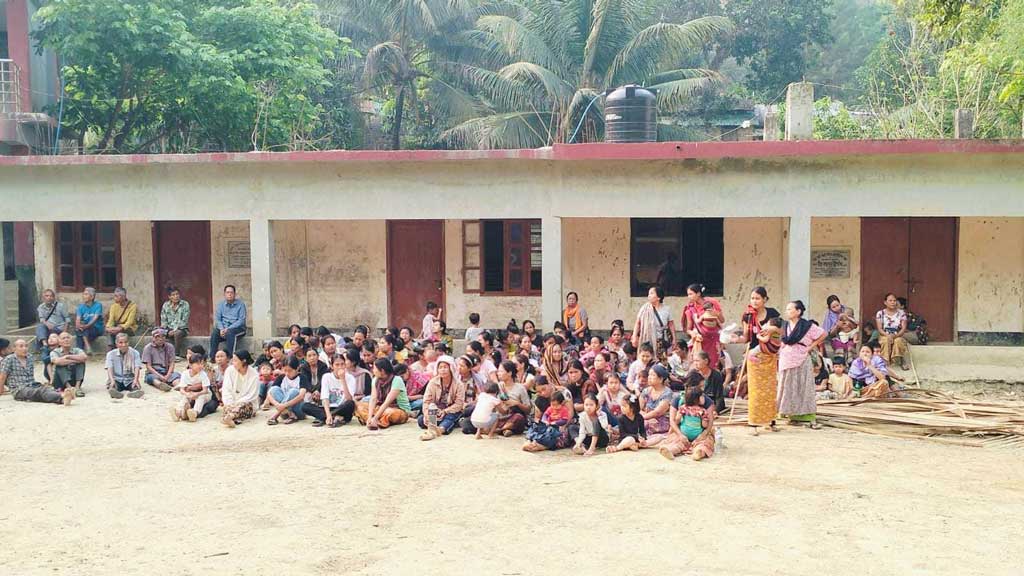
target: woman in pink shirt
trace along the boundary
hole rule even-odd
[[[802,301],[797,300],[787,303],[784,315],[787,321],[783,328],[783,344],[779,353],[779,386],[778,413],[787,416],[791,424],[807,423],[813,430],[821,427],[816,421],[816,401],[815,386],[809,352],[823,342],[827,335],[823,329],[804,318],[805,307]]]

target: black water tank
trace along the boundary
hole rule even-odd
[[[626,85],[608,93],[605,98],[605,141],[611,143],[637,143],[657,141],[657,105],[655,92],[636,85]]]

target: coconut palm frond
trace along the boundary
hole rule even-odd
[[[561,61],[540,35],[536,31],[529,28],[522,22],[504,15],[492,15],[479,18],[477,22],[477,31],[482,33],[474,39],[481,42],[486,49],[495,53],[500,53],[510,58],[514,61],[526,61],[535,63],[552,70],[561,70]]]
[[[494,114],[466,121],[442,133],[441,140],[454,146],[464,148],[495,149],[522,148],[536,148],[551,144],[550,129],[551,113],[530,111]]]
[[[688,56],[714,41],[716,37],[733,29],[731,20],[721,17],[704,17],[681,24],[676,24],[660,22],[647,27],[640,31],[616,56],[609,67],[608,76],[612,84],[620,84],[634,82],[642,82],[667,66],[677,66]]]
[[[550,70],[532,62],[517,62],[501,68],[498,72],[502,77],[541,89],[555,102],[568,100],[574,92],[574,87],[558,75]]]
[[[650,86],[657,91],[658,107],[665,111],[675,111],[691,100],[693,96],[719,83],[718,77],[708,77],[686,78],[664,82]]]

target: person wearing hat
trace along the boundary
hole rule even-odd
[[[175,363],[175,347],[166,340],[166,331],[161,328],[157,328],[152,333],[152,341],[143,348],[142,361],[145,373],[145,382],[164,392],[170,391],[174,383],[180,378],[180,374],[174,371]]]

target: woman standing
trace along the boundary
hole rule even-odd
[[[583,341],[589,330],[587,313],[578,303],[579,298],[577,292],[569,292],[566,298],[567,304],[562,316],[563,322],[566,327],[568,333],[569,339],[575,343]]]
[[[700,284],[692,284],[686,289],[689,301],[683,312],[682,322],[691,339],[691,350],[695,350],[697,345],[702,349],[713,362],[712,367],[717,368],[719,356],[719,334],[724,321],[724,316],[719,302],[712,298],[704,296],[705,287]]]
[[[232,365],[225,371],[221,394],[224,407],[222,422],[225,426],[233,428],[242,421],[252,418],[256,413],[259,401],[259,378],[257,372],[251,366],[253,360],[249,352],[245,350],[236,350],[232,357]]]
[[[904,337],[908,329],[908,319],[905,311],[899,307],[898,299],[892,292],[885,295],[884,308],[876,314],[876,326],[879,333],[878,341],[882,348],[882,356],[889,365],[899,365],[903,370],[907,370],[906,355],[910,347]]]
[[[778,355],[762,349],[756,362],[752,361],[749,354],[745,354],[744,370],[746,374],[748,397],[748,423],[756,436],[758,426],[768,426],[775,432],[775,420],[777,413],[776,398],[778,363]],[[764,287],[759,286],[752,291],[749,304],[742,318],[742,335],[733,341],[739,343],[748,343],[748,350],[757,347],[759,343],[758,336],[767,325],[769,320],[781,316],[776,309],[767,307],[768,293]],[[741,397],[744,390],[740,389],[736,396]]]
[[[632,334],[631,341],[635,348],[639,348],[642,343],[646,342],[651,344],[655,352],[655,358],[664,359],[675,340],[675,330],[669,307],[663,303],[664,297],[664,290],[658,286],[652,286],[648,293],[648,302],[639,310]]]
[[[811,366],[810,351],[824,341],[826,334],[823,329],[804,318],[805,306],[799,299],[788,303],[786,307],[786,323],[783,329],[782,347],[779,353],[779,370],[780,374],[778,412],[788,417],[791,424],[806,423],[813,429],[821,428],[816,421],[816,397],[814,379]]]

